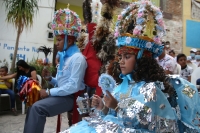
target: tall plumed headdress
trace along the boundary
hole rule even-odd
[[[65,9],[61,9],[56,11],[54,15],[52,24],[52,28],[54,32],[54,35],[64,35],[62,34],[66,35],[73,36],[77,37],[78,36],[81,29],[81,21],[78,15],[74,12],[67,8]]]
[[[102,4],[100,0],[92,0],[91,5],[92,19],[92,21],[90,22],[98,24],[99,23],[101,18],[101,14]]]
[[[84,0],[83,4],[82,8],[83,6],[83,14],[84,22],[87,26],[87,30],[84,31],[88,31],[86,32],[82,32],[80,34],[77,40],[78,41],[78,45],[80,50],[83,51],[90,40],[92,35],[93,35],[96,24],[99,23],[99,22],[101,18],[101,12],[102,4],[100,0],[91,0],[93,1],[89,0]],[[90,34],[90,38],[89,35],[89,33]],[[91,1],[91,3],[89,2]],[[87,32],[88,32],[89,32],[88,34]]]
[[[144,52],[150,52],[154,58],[158,57],[162,52],[163,51],[163,47],[161,44],[161,39],[165,34],[165,28],[163,20],[163,16],[162,13],[159,8],[152,4],[152,2],[148,0],[142,0],[140,1],[131,3],[127,8],[122,11],[120,15],[118,15],[118,18],[115,29],[115,34],[114,34],[117,39],[116,41],[116,45],[120,47],[122,46],[126,46],[131,47],[136,49],[138,57],[136,58],[141,58]]]
[[[92,15],[91,8],[90,0],[84,0],[83,3],[82,7],[83,11],[83,15],[84,21],[85,24],[90,23],[91,23],[92,19]]]
[[[85,79],[84,77],[85,84],[92,88],[96,88],[96,92],[97,96],[102,94],[101,88],[98,86],[98,82],[99,74],[105,72],[105,66],[109,60],[113,59],[114,57],[116,45],[115,47],[115,39],[113,34],[112,23],[112,18],[114,15],[114,11],[117,7],[119,0],[107,0],[102,4],[100,0],[92,0],[90,4],[89,0],[85,0],[83,4],[83,9],[85,22],[87,26],[87,31],[89,35],[87,44],[82,52],[85,57],[87,58],[87,62],[88,66],[85,73]],[[84,36],[80,36],[80,42],[84,42],[82,38],[84,38]],[[83,35],[85,34],[80,34]]]
[[[115,58],[116,48],[115,43],[115,39],[113,33],[113,21],[114,13],[118,6],[119,6],[120,0],[105,0],[102,7],[102,10],[101,14],[102,16],[99,22],[96,27],[92,41],[93,42],[93,46],[97,54],[97,57],[101,60],[102,64],[101,68],[100,73],[102,73],[106,72],[105,67],[106,64],[107,66],[108,61],[112,60]]]
[[[58,71],[58,75],[62,75],[64,63],[66,58],[70,57],[71,56],[75,53],[80,52],[79,49],[76,44],[74,44],[69,47],[68,46],[68,39],[72,38],[73,39],[78,37],[79,33],[81,30],[81,21],[79,17],[76,13],[72,11],[68,8],[64,9],[61,9],[56,11],[55,14],[53,18],[52,24],[52,28],[54,32],[54,35],[62,35],[63,38],[64,36],[64,45],[63,50],[58,52],[59,58],[59,64]]]

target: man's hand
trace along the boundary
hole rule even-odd
[[[43,99],[47,97],[48,97],[48,95],[45,89],[41,89],[40,92],[40,97]]]

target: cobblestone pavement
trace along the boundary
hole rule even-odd
[[[14,116],[10,113],[12,112],[1,112],[0,115],[0,133],[23,133],[23,130],[25,118],[26,114],[22,115],[20,110],[19,112],[18,110],[18,116]],[[49,117],[46,119],[45,130],[44,128],[44,133],[55,133],[56,131],[57,120],[57,116],[53,116],[55,117]],[[61,131],[66,130],[64,129],[68,128],[68,124],[67,113],[63,113],[62,116],[62,118]]]

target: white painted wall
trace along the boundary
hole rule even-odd
[[[48,47],[53,47],[54,42],[52,41],[47,40],[48,31],[48,26],[47,28],[48,23],[52,21],[52,17],[54,13],[55,4],[55,0],[38,0],[39,6],[39,10],[35,16],[33,22],[33,26],[27,30],[28,29],[24,29],[23,33],[22,33],[20,38],[19,45],[18,53],[20,57],[26,61],[28,60],[29,62],[32,58],[36,58],[43,59],[45,54],[41,53],[37,53],[36,50],[39,46],[43,46],[44,45]],[[6,22],[6,18],[5,5],[4,5],[2,0],[0,0],[0,59],[1,61],[5,59],[9,62],[9,67],[11,66],[10,53],[14,53],[15,41],[17,36],[17,32],[13,25]],[[52,61],[53,54],[49,55],[49,60]]]

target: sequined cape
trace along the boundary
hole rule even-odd
[[[113,109],[109,109],[108,115],[104,115],[101,111],[97,111],[96,115],[90,117],[84,118],[84,120],[80,122],[68,129],[61,133],[155,133],[164,133],[168,132],[175,133],[181,133],[185,132],[192,133],[196,133],[200,132],[199,111],[200,111],[199,107],[200,103],[197,91],[195,87],[188,82],[183,79],[179,78],[172,78],[170,82],[174,87],[174,95],[171,97],[161,91],[165,88],[161,82],[155,82],[145,83],[144,81],[137,83],[130,83],[124,94],[124,90],[123,86],[118,86],[118,89],[116,88],[113,94],[115,98],[120,102],[118,103],[119,109],[117,114]],[[130,93],[130,95],[127,94]]]

